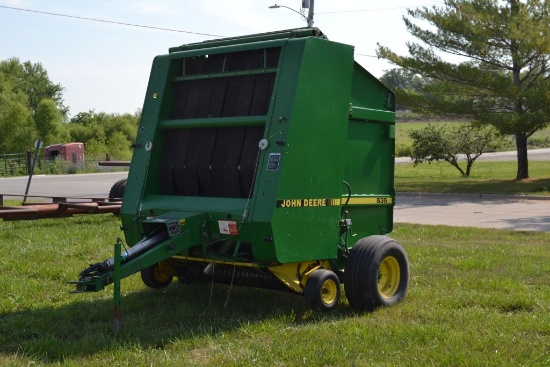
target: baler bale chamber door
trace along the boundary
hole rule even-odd
[[[396,303],[404,298],[408,285],[408,262],[402,246],[384,235],[392,231],[395,194],[393,184],[395,121],[393,93],[353,60],[353,46],[330,41],[315,27],[209,41],[171,48],[169,54],[156,57],[153,64],[120,215],[127,244],[132,247],[153,236],[161,223],[169,235],[160,244],[140,255],[140,261],[121,265],[122,275],[140,271],[144,283],[153,289],[168,286],[174,277],[184,283],[206,281],[290,291],[305,295],[307,306],[320,311],[329,311],[338,305],[343,281],[350,306],[363,310]],[[351,244],[354,235],[361,240]]]

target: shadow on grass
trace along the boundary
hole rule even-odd
[[[316,313],[306,308],[302,296],[290,293],[252,288],[203,283],[184,285],[175,281],[163,290],[146,289],[123,295],[121,302],[121,319],[120,332],[116,335],[112,332],[113,302],[110,287],[100,296],[104,299],[96,299],[98,294],[74,295],[74,301],[61,307],[44,307],[0,314],[0,349],[2,354],[25,356],[44,363],[59,362],[81,357],[90,357],[96,354],[121,348],[161,349],[174,342],[189,341],[196,338],[210,337],[236,331],[246,325],[247,329],[262,328],[273,328],[274,332],[282,328],[307,323],[328,322],[349,317],[355,314],[347,303],[342,302],[334,311],[326,314]],[[84,296],[89,300],[77,300]],[[265,321],[270,326],[262,326]]]
[[[550,232],[550,216],[528,216],[530,217],[520,218],[500,219],[504,222],[507,223],[509,228],[520,228],[524,231],[529,231]]]

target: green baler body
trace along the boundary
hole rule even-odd
[[[121,217],[127,243],[132,246],[150,233],[163,218],[172,225],[174,247],[184,249],[180,254],[186,256],[193,246],[204,249],[210,244],[228,239],[249,245],[252,255],[250,262],[259,267],[313,260],[339,260],[342,246],[351,247],[343,237],[342,223],[345,218],[352,219],[352,234],[360,238],[371,235],[388,233],[392,231],[394,195],[393,180],[394,158],[394,97],[392,92],[354,61],[352,46],[329,41],[316,29],[309,28],[199,43],[172,48],[169,54],[156,57],[151,72],[121,211]],[[164,254],[154,260],[162,262]],[[197,243],[182,243],[191,239]]]

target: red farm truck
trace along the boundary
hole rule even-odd
[[[60,159],[75,163],[84,163],[84,144],[79,142],[73,142],[75,143],[58,144],[47,146],[45,149],[45,159],[48,160]]]

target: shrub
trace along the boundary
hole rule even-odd
[[[416,165],[426,161],[430,163],[434,161],[446,161],[456,168],[465,177],[469,177],[472,166],[476,159],[485,152],[496,150],[500,140],[496,131],[493,127],[470,124],[450,127],[444,125],[438,126],[430,124],[425,128],[411,132],[410,136],[413,141],[411,157]],[[463,158],[466,162],[466,167],[464,170],[459,164],[459,159]]]
[[[395,153],[396,157],[408,157],[412,156],[412,148],[410,145],[402,143],[398,144],[397,144],[395,148]]]

